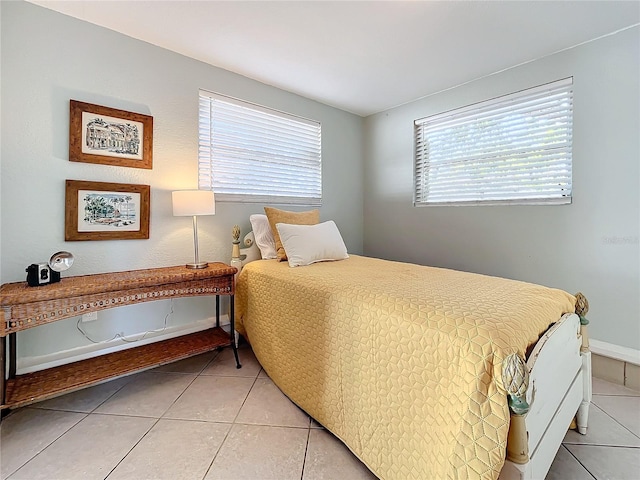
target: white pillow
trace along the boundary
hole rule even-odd
[[[260,250],[262,259],[273,259],[277,258],[277,254],[274,237],[267,216],[264,214],[254,214],[250,216],[250,221],[254,235],[256,244]]]
[[[296,225],[280,223],[276,224],[288,261],[290,267],[309,265],[313,263],[325,261],[340,260],[348,258],[347,249],[336,225],[332,220],[314,225]]]

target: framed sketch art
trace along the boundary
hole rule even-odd
[[[152,169],[153,117],[147,115],[119,110],[97,105],[71,100],[70,105],[69,160],[76,162],[94,163],[117,166]]]
[[[65,219],[65,241],[95,240],[138,239],[149,239],[150,199],[150,187],[146,185],[111,183],[87,181],[66,180]]]

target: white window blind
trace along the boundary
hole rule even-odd
[[[199,104],[199,189],[213,189],[216,195],[216,201],[320,205],[322,197],[321,160],[321,127],[320,123],[232,98],[201,90]]]
[[[570,203],[572,187],[572,121],[573,117],[572,78],[555,82],[469,106],[414,121],[415,145],[415,205],[510,203],[525,204]]]

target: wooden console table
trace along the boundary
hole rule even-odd
[[[31,288],[24,282],[3,284],[0,289],[0,409],[21,406],[80,389],[103,381],[175,361],[219,347],[230,345],[234,352],[237,368],[241,368],[234,338],[234,301],[236,268],[222,263],[210,263],[205,269],[189,269],[184,266],[150,269],[62,278],[60,282]],[[83,314],[110,308],[169,298],[199,296],[216,295],[216,326],[203,331],[128,349],[52,368],[16,376],[16,332]],[[230,333],[226,333],[220,326],[220,295],[230,296]],[[7,336],[9,341],[8,379],[5,374],[7,358]]]

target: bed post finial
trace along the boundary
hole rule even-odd
[[[589,310],[589,304],[587,298],[581,292],[575,293],[576,302],[575,309],[575,313],[579,315],[582,323],[584,319],[585,324],[589,323],[587,319],[586,320],[586,315]]]
[[[242,268],[242,259],[239,246],[241,241],[239,240],[241,231],[238,225],[234,225],[232,232],[232,239],[233,237],[232,246],[232,252],[230,265],[237,268],[239,273]]]
[[[589,343],[587,327],[590,321],[585,317],[589,310],[589,304],[587,299],[581,292],[575,293],[576,303],[575,308],[575,312],[580,318],[580,332],[582,337],[582,341],[581,352],[589,352]]]
[[[581,346],[580,350],[583,362],[583,399],[580,405],[575,418],[578,432],[584,435],[587,431],[588,416],[589,408],[592,396],[592,387],[591,378],[592,374],[591,367],[591,354],[589,346],[588,328],[589,320],[585,317],[589,310],[589,304],[585,296],[580,291],[574,295],[576,300],[575,313],[580,317],[580,326]]]
[[[528,388],[529,380],[529,374],[528,369],[523,359],[517,354],[510,354],[503,362],[502,377],[503,383],[508,394],[508,401],[511,414],[507,446],[507,459],[517,464],[524,464],[529,461],[528,448],[528,441],[525,421],[525,417],[529,410],[529,406],[526,400],[526,392]]]

